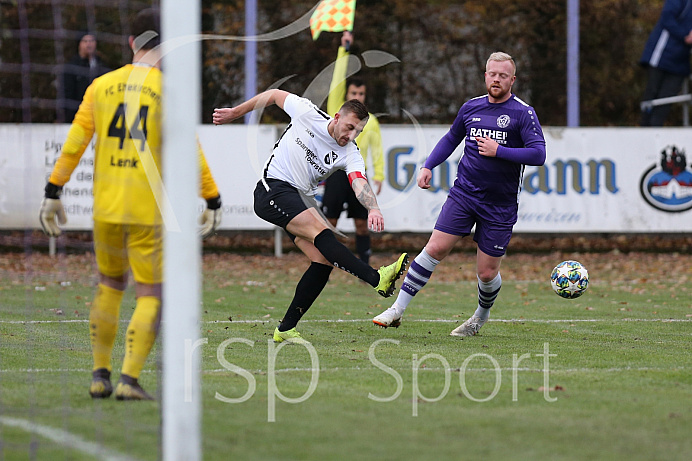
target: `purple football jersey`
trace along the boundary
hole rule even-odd
[[[506,204],[517,203],[524,169],[524,165],[543,165],[546,156],[544,135],[538,119],[533,108],[514,95],[502,103],[490,103],[486,95],[471,99],[462,106],[450,129],[437,144],[425,163],[425,167],[431,170],[449,157],[460,143],[465,140],[464,153],[460,160],[454,186],[459,188],[463,193],[474,197],[483,203]],[[494,140],[499,144],[496,157],[488,157],[480,155],[475,137],[487,137]]]

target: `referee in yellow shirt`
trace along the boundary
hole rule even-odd
[[[371,241],[367,223],[368,212],[357,200],[344,171],[337,171],[326,180],[322,204],[322,210],[332,226],[336,226],[338,220],[344,209],[344,205],[348,204],[347,213],[348,217],[354,219],[356,235],[356,251],[360,259],[368,264],[371,251]],[[346,100],[356,99],[365,104],[366,86],[362,80],[354,78],[346,80],[347,67],[349,54],[348,48],[353,42],[353,35],[346,30],[342,36],[329,93],[327,104],[327,112],[331,116],[337,113]],[[380,127],[376,116],[370,113],[368,121],[360,135],[355,140],[367,166],[368,153],[372,159],[373,174],[371,178],[375,194],[379,195],[384,177],[384,162]]]
[[[95,133],[93,230],[94,248],[99,275],[99,285],[90,310],[89,326],[93,357],[93,372],[89,393],[94,398],[108,398],[113,391],[111,380],[111,355],[119,323],[119,311],[130,267],[135,281],[136,306],[126,331],[126,348],[120,378],[115,390],[117,400],[154,400],[137,382],[155,340],[160,320],[162,271],[162,218],[158,204],[164,199],[160,171],[161,150],[162,84],[159,49],[160,15],[158,8],[142,10],[134,20],[129,43],[134,53],[133,62],[94,80],[86,92],[48,182],[40,212],[40,221],[45,232],[53,237],[61,234],[59,224],[66,224],[65,213],[59,197],[63,186],[67,182]],[[221,221],[220,195],[200,147],[198,152],[201,175],[201,195],[207,202],[207,208],[202,216],[202,236],[210,235]]]

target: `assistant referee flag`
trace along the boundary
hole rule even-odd
[[[352,31],[353,27],[355,12],[356,0],[323,0],[318,6],[311,17],[310,22],[310,27],[313,39],[316,41],[322,31],[333,32]]]

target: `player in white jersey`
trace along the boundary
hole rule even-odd
[[[375,196],[366,179],[363,159],[354,140],[367,123],[368,111],[364,104],[356,100],[346,101],[333,119],[308,100],[282,90],[272,89],[258,95],[235,107],[214,110],[213,123],[217,125],[228,123],[256,109],[276,104],[291,117],[291,122],[275,146],[254,192],[254,210],[259,217],[284,229],[296,245],[310,260],[311,264],[296,287],[295,295],[284,317],[274,333],[274,342],[305,342],[295,328],[298,322],[320,294],[327,282],[333,266],[349,272],[373,286],[380,295],[387,297],[392,295],[396,281],[404,271],[408,260],[407,254],[403,253],[396,262],[376,270],[359,259],[337,240],[329,225],[319,213],[312,199],[319,182],[337,170],[345,170],[358,200],[368,211],[368,227],[375,232],[384,231],[384,221]]]
[[[331,133],[324,129],[331,119],[327,114],[320,110],[308,100],[289,93],[285,100],[283,109],[291,118],[291,122],[282,136],[281,140],[276,146],[272,155],[265,166],[267,171],[266,178],[278,179],[287,182],[310,197],[315,194],[317,184],[333,172],[339,169],[345,170],[347,174],[364,179],[364,162],[357,146],[351,139],[347,139],[348,133],[342,134],[344,145],[335,139]],[[367,114],[364,120],[353,120],[352,127],[360,132],[367,121]],[[370,207],[376,210],[374,218],[381,219],[378,207]]]

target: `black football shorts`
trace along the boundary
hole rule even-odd
[[[363,219],[368,220],[368,211],[357,199],[344,170],[338,170],[327,178],[322,203],[322,210],[325,216],[330,219],[338,219],[346,206],[348,218]]]
[[[285,229],[289,222],[296,216],[314,205],[311,203],[311,199],[302,194],[294,187],[285,181],[274,179],[265,179],[258,182],[254,192],[254,210],[257,216],[270,223]]]

